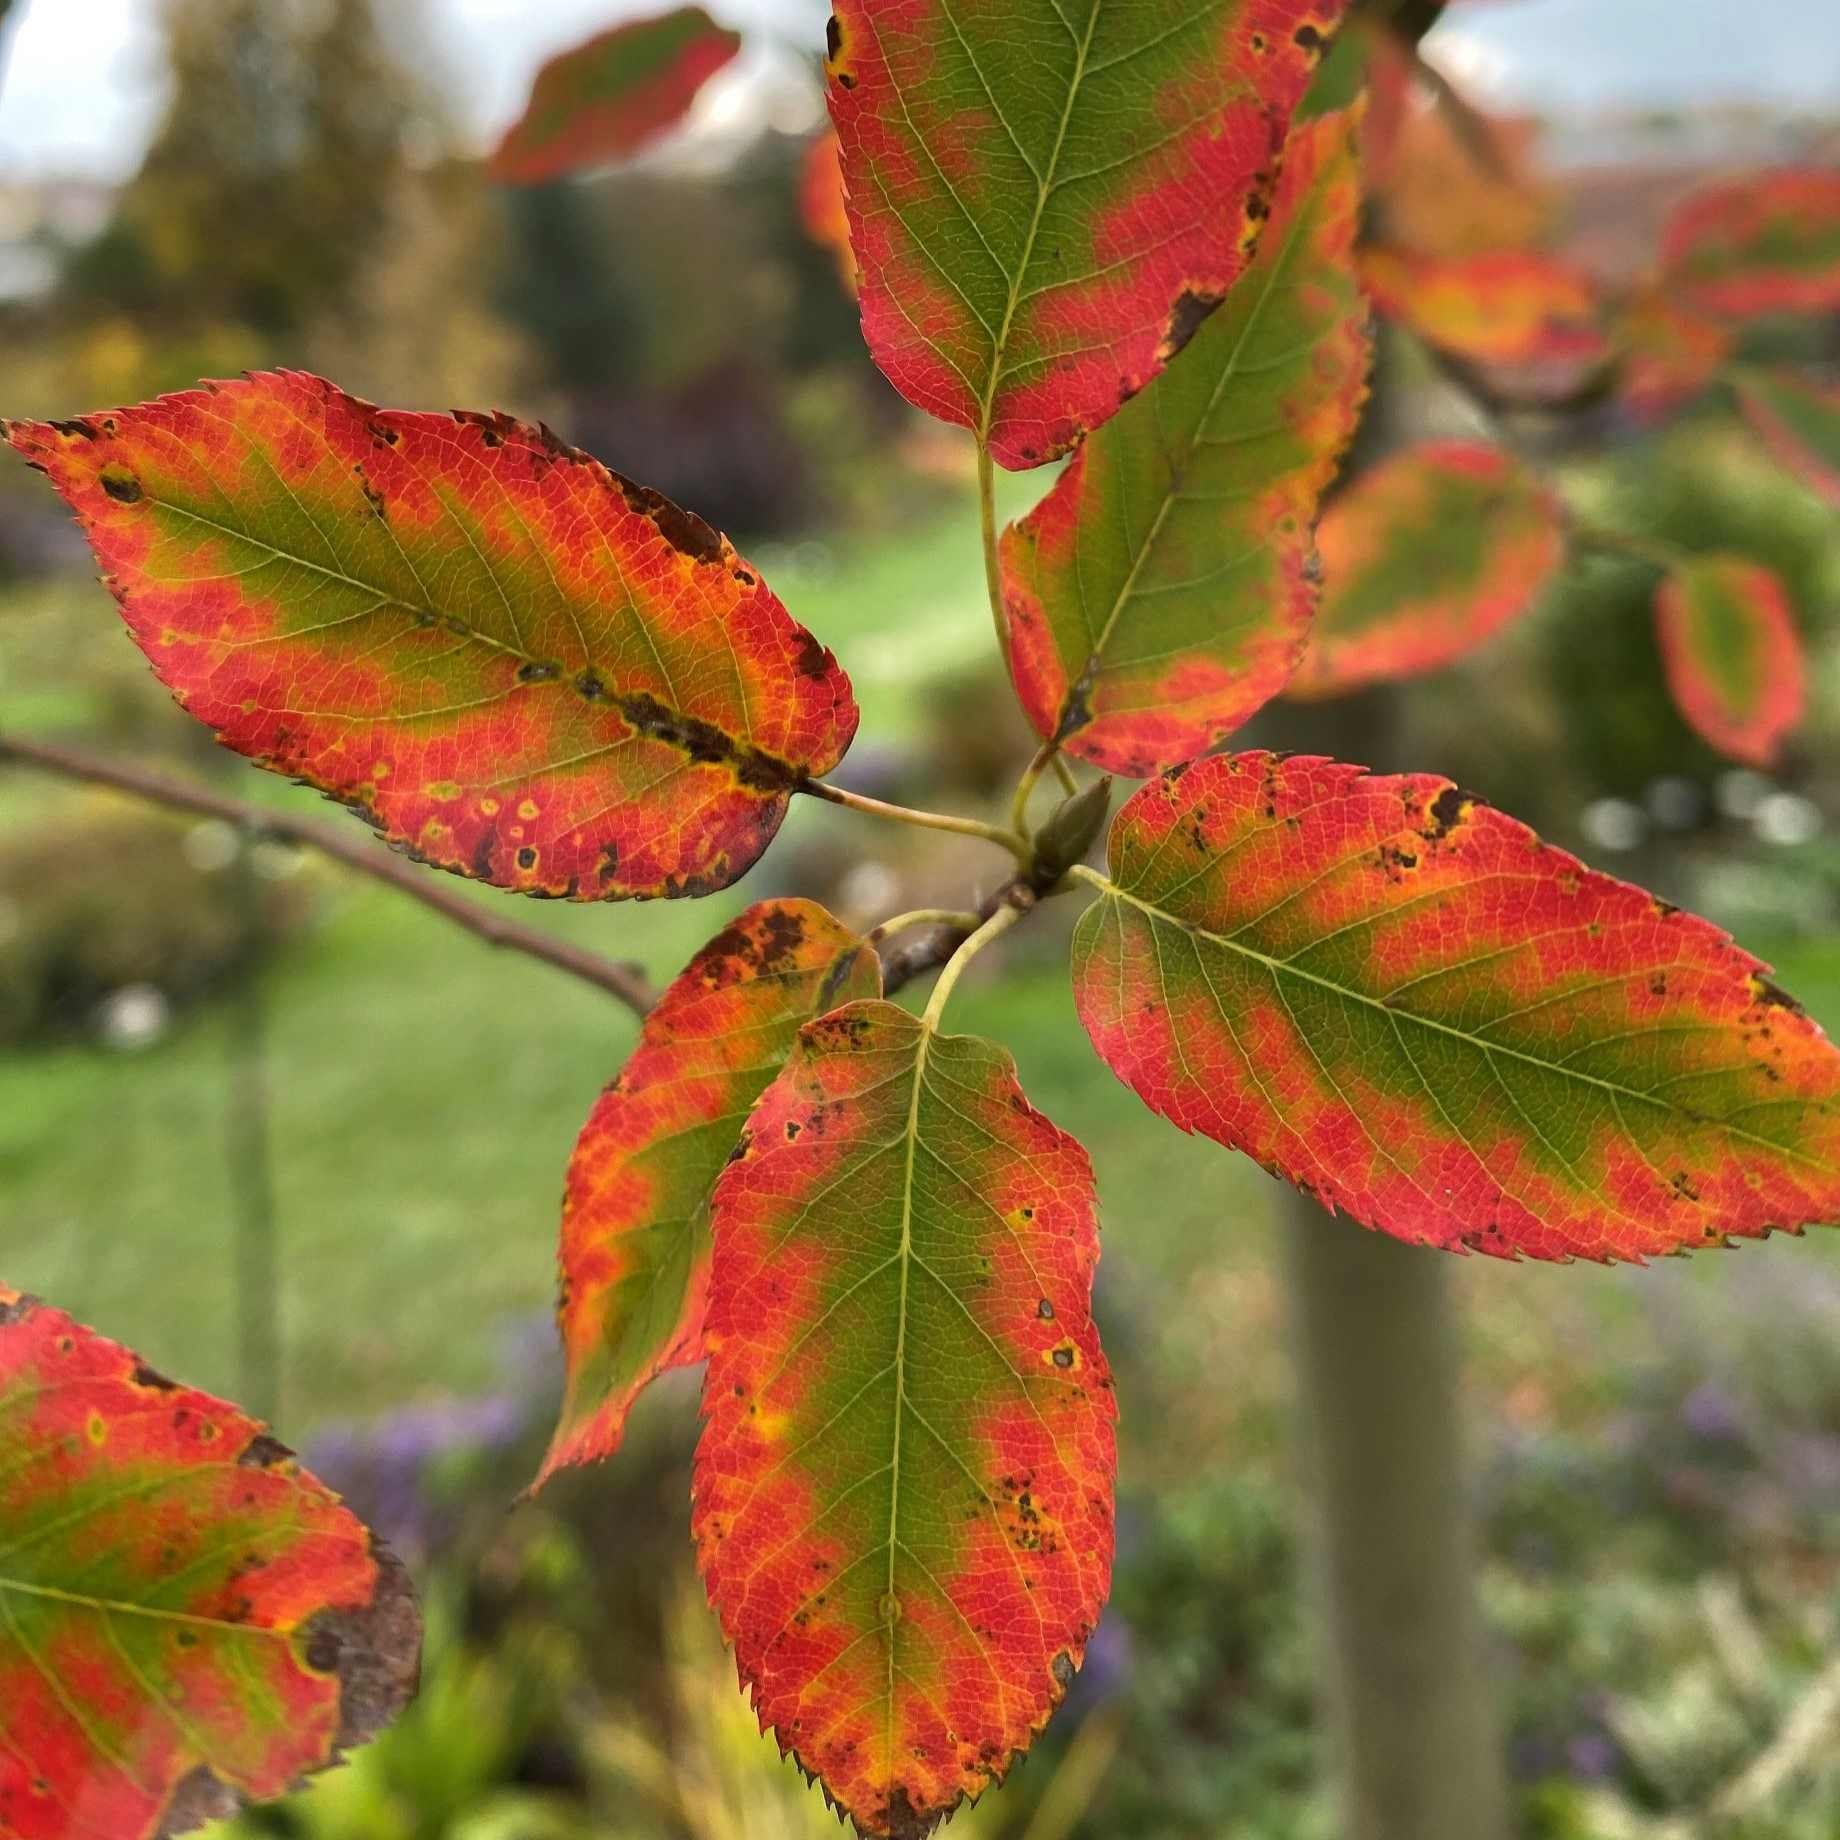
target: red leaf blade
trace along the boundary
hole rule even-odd
[[[311,376],[260,374],[63,424],[7,423],[7,438],[70,502],[114,588],[133,636],[182,705],[255,763],[316,785],[423,861],[509,889],[587,900],[705,893],[736,879],[772,840],[800,778],[834,766],[853,735],[857,714],[846,676],[717,532],[548,434],[502,417],[380,411]]]
[[[489,165],[493,178],[528,185],[632,155],[683,118],[706,81],[735,57],[741,46],[741,35],[716,25],[701,6],[689,5],[659,15],[627,21],[546,62],[537,73],[524,113],[508,130]]]
[[[1357,1220],[1413,1242],[1545,1258],[1631,1259],[1840,1218],[1840,1056],[1819,1029],[1717,928],[1585,867],[1434,775],[1379,777],[1331,760],[1254,753],[1213,757],[1141,789],[1119,814],[1111,839],[1112,885],[1076,926],[1073,977],[1080,1016],[1102,1058],[1156,1112],[1240,1150]]]
[[[703,1575],[762,1719],[865,1834],[909,1840],[1000,1778],[1060,1701],[1107,1594],[1112,1548],[1113,1394],[1089,1308],[1099,1241],[1090,1164],[1079,1146],[1026,1103],[1007,1054],[975,1038],[943,1037],[892,1004],[860,1001],[806,1026],[784,1071],[763,1097],[717,1190],[704,1434],[698,1450],[693,1524]]]
[[[1428,673],[1463,656],[1531,608],[1564,556],[1559,507],[1545,488],[1502,449],[1476,443],[1438,442],[1405,449],[1373,468],[1331,504],[1317,533],[1325,586],[1308,650],[1290,687],[1299,697],[1338,693],[1370,683]]]
[[[1774,764],[1782,741],[1800,721],[1805,701],[1805,668],[1802,647],[1783,583],[1773,572],[1738,556],[1699,557],[1662,580],[1655,597],[1658,640],[1668,684],[1681,713],[1697,732],[1721,752],[1760,768]]]
[[[1346,0],[1157,0],[1147,8],[1107,9],[1090,0],[1070,15],[1045,0],[964,11],[933,0],[838,0],[830,26],[829,103],[841,143],[865,334],[875,361],[909,402],[974,431],[1006,468],[1034,467],[1065,452],[1155,376],[1237,278],[1258,232],[1291,116]]]
[[[1840,308],[1840,172],[1821,168],[1776,168],[1707,186],[1681,205],[1663,229],[1661,252],[1662,281],[1669,291],[1700,311],[1740,321],[1775,314],[1818,314]]]
[[[233,1812],[240,1799],[270,1799],[372,1736],[401,1710],[416,1686],[420,1633],[411,1591],[399,1564],[262,1427],[222,1401],[164,1379],[127,1351],[34,1299],[0,1287],[0,1832],[26,1840],[106,1835],[112,1840],[149,1840]]]
[[[635,1398],[659,1373],[701,1361],[710,1251],[709,1200],[747,1112],[778,1071],[802,1024],[836,1005],[880,994],[879,966],[873,949],[811,901],[791,899],[758,903],[699,951],[646,1017],[635,1053],[592,1110],[570,1160],[563,1207],[559,1320],[568,1371],[560,1421],[535,1485],[538,1489],[560,1469],[613,1455]]]
[[[1352,250],[1360,200],[1351,115],[1331,115],[1298,125],[1291,138],[1271,218],[1251,266],[1174,364],[1087,440],[1040,506],[1004,533],[1001,548],[1011,676],[1036,731],[1107,771],[1139,778],[1205,752],[1277,693],[1296,667],[1317,603],[1312,534],[1318,500],[1353,433],[1365,395],[1369,345]]]

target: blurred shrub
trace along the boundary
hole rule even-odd
[[[241,844],[229,827],[166,818],[96,797],[63,807],[55,818],[0,837],[0,1040],[15,1040],[43,1031],[87,1026],[105,999],[127,987],[149,987],[173,1005],[188,1004],[247,969],[263,948],[301,923],[310,905],[306,887],[295,881],[255,881],[256,927],[237,876],[227,872]]]

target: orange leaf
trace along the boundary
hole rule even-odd
[[[508,131],[489,165],[493,178],[528,185],[632,155],[683,118],[706,81],[737,55],[741,35],[716,25],[699,5],[623,23],[546,62],[537,74],[524,112]]]
[[[1665,577],[1657,590],[1655,606],[1659,644],[1669,687],[1685,719],[1714,747],[1733,758],[1763,768],[1775,763],[1783,739],[1801,720],[1805,697],[1803,651],[1783,584],[1773,572],[1738,556],[1699,557]]]
[[[400,1712],[416,1686],[421,1630],[402,1567],[264,1428],[221,1400],[165,1379],[123,1348],[35,1300],[0,1286],[0,1835],[17,1840],[152,1840],[234,1812],[241,1800],[275,1798],[372,1736]]]
[[[568,1364],[560,1423],[535,1485],[540,1488],[558,1469],[612,1455],[635,1397],[660,1373],[701,1360],[710,1250],[709,1200],[749,1108],[776,1074],[801,1024],[843,1002],[880,993],[876,953],[814,902],[787,898],[753,905],[699,951],[646,1017],[635,1053],[592,1110],[570,1160],[563,1206],[559,1323]]]
[[[1559,507],[1548,491],[1503,450],[1482,444],[1443,441],[1404,449],[1363,475],[1329,506],[1317,534],[1325,586],[1311,641],[1290,688],[1299,697],[1343,692],[1368,683],[1429,673],[1461,657],[1530,609],[1564,556]]]
[[[846,676],[715,530],[538,429],[495,415],[381,411],[314,377],[264,373],[62,423],[6,423],[7,438],[72,504],[141,648],[182,705],[255,763],[319,787],[420,860],[509,889],[585,900],[708,893],[741,875],[768,845],[804,776],[829,770],[847,747],[858,717]]]
[[[1331,760],[1255,753],[1214,756],[1144,786],[1120,812],[1110,838],[1111,880],[1075,927],[1075,1003],[1100,1056],[1156,1112],[1246,1153],[1339,1211],[1409,1241],[1518,1257],[1632,1259],[1840,1219],[1840,1053],[1721,930],[1580,864],[1515,822],[1432,775],[1375,776]]]
[[[703,1436],[697,1454],[693,1526],[703,1575],[762,1719],[866,1835],[912,1840],[1003,1776],[1065,1693],[1107,1594],[1113,1543],[1114,1400],[1089,1308],[1098,1243],[1092,1172],[1084,1151],[1025,1101],[1008,1054],[978,1039],[945,1036],[888,1002],[856,1002],[806,1026],[783,1072],[762,1098],[716,1191]]]

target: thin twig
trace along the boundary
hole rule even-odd
[[[316,851],[408,895],[489,944],[515,951],[567,972],[609,994],[641,1017],[651,1009],[657,997],[638,966],[617,962],[511,920],[443,885],[441,875],[404,860],[353,833],[349,837],[323,824],[279,814],[133,766],[100,758],[65,746],[0,734],[0,761],[13,760],[69,779],[107,786],[147,801],[233,824],[251,834],[282,840]]]

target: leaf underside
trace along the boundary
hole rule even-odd
[[[151,1840],[234,1812],[241,1800],[274,1798],[390,1723],[415,1689],[421,1631],[403,1569],[292,1455],[231,1405],[163,1378],[122,1348],[33,1299],[0,1287],[0,1832],[10,1840]]]
[[[546,62],[537,73],[524,113],[509,129],[490,163],[491,176],[505,182],[535,183],[632,155],[683,118],[706,81],[738,53],[741,35],[716,25],[699,5],[623,23]]]
[[[1633,1259],[1840,1218],[1840,1058],[1821,1031],[1717,928],[1597,873],[1435,776],[1378,777],[1330,760],[1252,753],[1213,757],[1144,787],[1120,812],[1111,836],[1112,888],[1080,918],[1073,941],[1076,1006],[1102,1058],[1158,1113],[1249,1154],[1329,1206],[1409,1241],[1516,1257]]]
[[[538,429],[502,416],[381,411],[312,376],[264,373],[69,422],[6,424],[10,444],[50,478],[75,511],[141,648],[182,705],[255,763],[319,787],[420,861],[517,891],[586,900],[707,893],[738,878],[770,842],[801,779],[836,764],[858,719],[846,676],[726,542],[703,522]]]
[[[1007,1053],[974,1038],[942,1037],[891,1003],[855,1002],[805,1027],[782,1075],[765,1093],[717,1190],[703,1434],[697,1457],[693,1525],[703,1576],[762,1720],[864,1834],[910,1840],[1003,1776],[1064,1694],[1107,1593],[1112,1549],[1115,1402],[1089,1308],[1098,1241],[1091,1165],[1079,1146],[1026,1103]]]
[[[1436,442],[1401,450],[1364,475],[1330,505],[1317,534],[1325,587],[1307,651],[1291,685],[1292,694],[1306,697],[1343,692],[1374,682],[1423,674],[1452,663],[1531,608],[1564,556],[1559,507],[1537,480],[1502,449],[1478,443]]]
[[[1699,557],[1662,580],[1654,598],[1658,641],[1670,690],[1683,716],[1700,735],[1727,756],[1761,768],[1775,764],[1782,741],[1800,721],[1805,701],[1805,671],[1802,648],[1784,586],[1774,572],[1736,555]]]
[[[1829,503],[1840,508],[1840,390],[1812,385],[1789,373],[1746,372],[1738,382],[1738,396],[1745,415],[1777,460]]]
[[[1317,596],[1312,530],[1318,502],[1360,417],[1369,358],[1365,311],[1352,260],[1360,200],[1351,114],[1301,122],[1292,135],[1271,219],[1249,269],[1175,362],[1083,445],[1043,502],[1003,534],[1001,550],[1011,676],[1036,731],[1108,771],[1139,778],[1206,751],[1283,688],[1304,647]]]
[[[1004,467],[1033,467],[1064,453],[1160,371],[1240,274],[1266,212],[1290,118],[1344,9],[1345,0],[1074,0],[968,7],[959,0],[836,0],[826,66],[831,113],[841,141],[852,241],[860,271],[863,326],[874,359],[898,390],[923,410],[976,431]]]
[[[1822,168],[1780,168],[1710,185],[1683,202],[1663,230],[1660,255],[1663,284],[1686,305],[1739,321],[1775,314],[1816,314],[1840,309],[1840,172]]]
[[[617,1449],[632,1402],[660,1372],[701,1361],[710,1254],[710,1196],[751,1106],[777,1073],[802,1023],[846,1001],[880,995],[879,964],[873,949],[812,901],[788,899],[757,903],[702,948],[646,1017],[635,1053],[595,1105],[575,1147],[566,1179],[560,1248],[561,1300],[557,1312],[568,1369],[560,1421],[536,1486],[561,1468],[610,1456]]]

